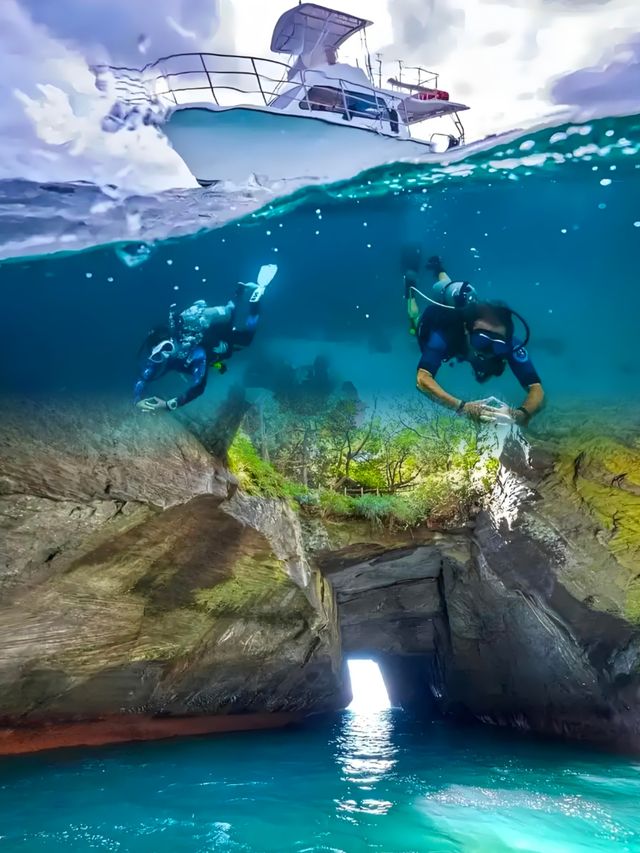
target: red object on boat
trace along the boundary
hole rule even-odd
[[[443,90],[435,89],[431,89],[428,91],[422,91],[413,96],[420,100],[449,100],[449,93]]]

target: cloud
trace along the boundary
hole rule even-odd
[[[418,50],[429,56],[429,62],[438,62],[456,48],[457,35],[465,26],[465,15],[463,5],[451,3],[444,0],[395,0],[389,0],[388,6],[392,21],[393,33],[395,43],[400,44],[412,55]]]
[[[221,38],[229,45],[232,40],[232,17],[217,31],[216,0],[154,0],[152,16],[148,4],[129,0],[0,0],[0,50],[4,59],[0,88],[0,178],[23,177],[38,181],[90,180],[100,184],[114,183],[126,190],[141,191],[193,185],[193,177],[165,139],[154,128],[145,127],[116,134],[103,134],[100,123],[111,105],[96,88],[88,63],[98,60],[140,65],[149,59],[140,53],[142,48],[157,54],[197,49],[188,33],[199,31],[202,41],[196,46],[207,50]],[[176,32],[175,24],[184,31]]]
[[[552,85],[550,94],[554,103],[580,108],[585,115],[592,115],[618,113],[630,113],[640,110],[640,33],[638,33],[609,51],[600,65],[572,72],[560,78]]]
[[[638,28],[637,0],[428,0],[387,0],[393,19],[393,41],[380,49],[388,62],[401,57],[406,65],[422,65],[440,72],[440,86],[449,91],[453,100],[463,100],[472,110],[461,114],[469,139],[476,139],[491,133],[529,125],[557,110],[558,98],[549,91],[554,82],[578,69],[591,66],[611,44],[629,39]]]
[[[44,26],[52,38],[72,44],[90,61],[103,61],[106,57],[117,63],[135,63],[140,60],[138,40],[142,35],[154,55],[209,48],[219,28],[220,18],[217,0],[152,0],[89,0],[21,0],[20,5],[36,25]]]

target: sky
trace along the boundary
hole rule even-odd
[[[293,0],[137,0],[0,0],[0,52],[4,59],[0,88],[0,178],[24,177],[33,180],[90,180],[100,184],[112,183],[138,192],[194,183],[183,163],[153,127],[105,135],[100,124],[111,103],[96,90],[89,63],[104,62],[141,66],[160,54],[204,50],[267,55],[272,25]],[[335,0],[337,8],[375,21],[368,31],[368,48],[389,63],[401,58],[408,64],[421,64],[440,72],[440,86],[472,109],[464,114],[468,140],[531,124],[569,104],[584,114],[632,111],[640,102],[640,16],[636,0]]]

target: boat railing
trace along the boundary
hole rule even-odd
[[[402,60],[398,60],[396,76],[397,81],[408,88],[438,88],[439,78],[439,74],[422,66],[406,66]]]
[[[333,113],[347,121],[358,119],[387,132],[398,133],[400,124],[409,125],[404,95],[396,96],[389,92],[382,93],[372,85],[331,77],[316,69],[302,69],[292,74],[291,66],[280,61],[249,56],[198,52],[172,55],[160,59],[140,70],[113,67],[94,69],[97,79],[101,71],[107,70],[112,74],[111,89],[119,101],[136,106],[153,103],[164,109],[198,103],[207,103],[222,107],[241,105],[276,107],[284,110],[295,102],[301,110],[311,113]]]
[[[269,100],[287,79],[291,67],[283,62],[250,56],[194,52],[163,57],[140,69],[111,66],[100,66],[93,69],[97,76],[105,71],[111,72],[113,80],[113,93],[124,102],[131,104],[142,104],[154,99],[167,106],[191,103],[197,100],[222,106],[235,97],[231,93],[255,96],[256,102],[267,106]]]

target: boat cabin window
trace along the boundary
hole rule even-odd
[[[300,101],[299,105],[300,109],[318,112],[329,112],[341,114],[345,120],[350,120],[355,117],[378,121],[382,120],[389,122],[392,133],[398,133],[398,116],[396,111],[389,108],[383,98],[373,93],[363,92],[327,86],[310,86],[306,94]]]

